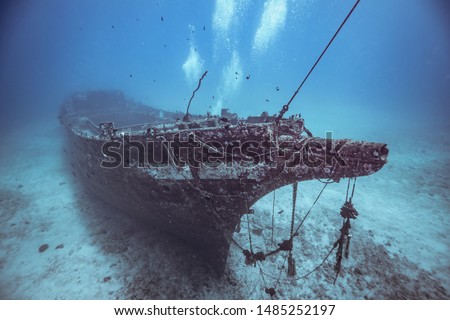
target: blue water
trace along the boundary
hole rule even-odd
[[[35,190],[31,194],[40,203],[50,196],[36,193],[45,177],[59,177],[70,171],[47,151],[62,147],[56,118],[61,101],[75,91],[94,89],[119,89],[131,97],[146,104],[168,110],[184,111],[201,75],[209,71],[191,105],[191,113],[219,112],[225,106],[242,117],[263,112],[276,113],[287,103],[353,5],[353,0],[255,0],[179,1],[47,0],[43,1],[3,1],[0,7],[0,130],[2,136],[2,190]],[[440,274],[447,293],[450,288],[448,215],[450,211],[448,166],[450,162],[449,124],[450,109],[450,5],[445,0],[362,0],[291,105],[288,114],[301,113],[314,134],[322,136],[328,129],[340,136],[388,143],[391,152],[388,164],[366,189],[367,208],[379,209],[396,219],[404,213],[404,223],[424,224],[418,213],[434,217],[426,231],[415,230],[430,242],[420,249],[399,245],[390,249],[391,254],[398,253],[427,271]],[[23,281],[20,288],[0,290],[0,298],[115,298],[100,291],[79,294],[64,290],[53,295],[24,294],[27,283],[37,282],[33,278]],[[5,280],[19,262],[8,262],[14,255],[14,245],[8,245],[5,236],[0,257],[0,282]],[[199,294],[193,297],[263,298],[246,291],[235,296],[220,285],[213,295]],[[419,243],[423,239],[400,229],[397,233],[379,237],[378,243],[400,239],[405,243],[414,238]],[[22,210],[21,198],[4,191],[9,206]],[[312,298],[340,298],[330,293],[322,295],[309,292],[306,296]],[[54,205],[66,208],[70,204],[56,198]],[[356,299],[364,297],[352,291],[343,297]],[[303,297],[293,290],[283,298]],[[53,181],[63,187],[70,184],[67,179]],[[44,162],[16,162],[30,160],[29,149],[33,157]],[[385,292],[371,298],[390,298]],[[410,294],[407,298],[427,298],[427,296]],[[71,199],[71,192],[66,190],[63,199]],[[380,219],[380,226],[389,227],[390,223]],[[14,142],[22,134],[20,149]],[[34,174],[23,173],[34,167]],[[418,217],[410,218],[411,212],[417,212]],[[14,234],[21,240],[28,236]],[[422,265],[423,260],[436,262]],[[36,241],[36,249],[42,242]],[[24,276],[28,270],[20,270]]]
[[[208,74],[192,106],[192,112],[201,113],[224,105],[244,115],[266,110],[274,114],[286,103],[352,6],[354,1],[302,1],[286,0],[261,2],[248,0],[234,1],[56,1],[48,0],[43,2],[13,1],[2,5],[0,76],[2,112],[8,113],[4,120],[30,112],[35,115],[55,113],[61,100],[75,90],[103,88],[118,88],[140,101],[169,110],[185,110],[187,102],[201,74],[208,69]],[[292,105],[292,111],[320,117],[321,122],[331,121],[326,113],[339,110],[343,117],[363,117],[365,112],[396,119],[399,126],[403,119],[426,120],[433,125],[443,125],[448,115],[450,80],[450,50],[449,11],[445,1],[362,1]]]

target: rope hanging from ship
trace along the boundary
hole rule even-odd
[[[297,278],[296,262],[293,255],[294,243],[294,237],[299,236],[299,231],[324,191],[328,184],[337,182],[331,179],[332,173],[330,177],[327,181],[321,181],[324,185],[310,208],[296,229],[295,227],[295,217],[297,198],[298,181],[293,184],[292,205],[290,232],[288,239],[281,241],[276,249],[265,253],[261,251],[255,252],[252,239],[249,214],[246,215],[247,229],[248,233],[249,249],[245,249],[233,239],[233,242],[240,247],[245,257],[245,263],[248,265],[258,266],[263,283],[264,283],[265,291],[272,299],[276,294],[276,289],[281,280],[282,273],[285,268],[286,260],[288,265],[287,270],[289,281],[303,279],[315,272],[327,261],[333,251],[337,248],[336,261],[334,268],[335,272],[334,284],[340,274],[343,257],[348,258],[351,238],[349,231],[351,227],[350,219],[355,219],[359,213],[353,208],[352,199],[354,194],[356,179],[354,180],[352,193],[350,197],[348,196],[350,184],[350,178],[348,183],[346,200],[340,211],[343,220],[343,224],[340,230],[340,235],[320,264],[310,271]],[[279,143],[279,138],[284,129],[281,121],[284,115],[289,109],[290,105],[297,95],[334,40],[349,18],[361,0],[357,0],[352,8],[309,71],[289,100],[281,109],[273,124],[273,133],[270,140],[278,147]],[[271,276],[263,270],[262,265],[267,257],[274,255],[283,251],[287,252],[284,258],[283,264],[280,270],[278,277]],[[199,89],[207,71],[205,71],[199,80],[197,88],[194,90],[187,106],[183,122],[190,121],[189,108],[195,94]],[[299,135],[306,133],[308,137],[313,137],[312,133],[304,126],[304,122],[300,114],[291,116],[290,119],[294,120],[298,119],[301,126],[296,134]],[[272,208],[272,230],[271,237],[272,245],[274,242],[273,236],[274,222],[274,202]],[[275,284],[269,288],[265,276],[276,280]],[[203,146],[210,147],[205,142],[199,141]],[[250,213],[251,209],[247,206],[247,212]],[[275,203],[275,191],[273,200]],[[240,230],[240,222],[238,227]]]
[[[260,271],[261,276],[265,285],[265,292],[269,294],[272,298],[274,296],[276,287],[281,279],[282,271],[284,270],[287,257],[288,263],[288,275],[291,277],[296,276],[295,261],[293,257],[292,258],[293,242],[294,237],[299,235],[298,231],[308,217],[310,213],[322,194],[328,184],[324,184],[324,186],[305,216],[295,230],[294,229],[296,199],[297,189],[294,183],[293,192],[293,202],[292,207],[293,207],[291,219],[291,229],[290,236],[287,240],[283,240],[278,246],[278,248],[267,253],[259,252],[254,253],[251,237],[249,219],[247,214],[247,224],[250,243],[250,250],[245,249],[233,239],[233,241],[242,251],[245,257],[245,263],[248,265],[258,266]],[[285,258],[278,277],[274,277],[269,275],[263,271],[261,263],[268,257],[283,251],[287,251],[289,253]],[[269,289],[266,285],[267,281],[264,279],[264,275],[277,280],[276,285]]]
[[[342,257],[348,258],[351,238],[349,231],[351,227],[350,219],[354,219],[359,215],[354,207],[352,201],[355,189],[356,181],[355,177],[353,184],[352,193],[350,197],[348,196],[350,184],[350,178],[348,181],[346,200],[340,210],[340,214],[343,219],[343,224],[340,230],[340,235],[320,264],[310,271],[300,277],[294,278],[297,274],[296,269],[295,260],[292,254],[294,237],[299,235],[299,230],[309,215],[328,184],[334,182],[329,179],[328,181],[319,181],[325,184],[308,211],[294,232],[296,202],[298,183],[293,183],[292,210],[290,236],[287,240],[283,240],[276,249],[267,253],[259,252],[254,252],[251,238],[249,218],[247,214],[247,226],[250,246],[248,250],[239,245],[233,238],[233,240],[241,249],[245,257],[246,264],[251,265],[258,266],[264,285],[265,291],[272,299],[276,294],[276,289],[281,279],[282,272],[285,268],[286,260],[288,261],[288,271],[289,281],[303,279],[315,272],[327,261],[333,251],[337,248],[336,261],[334,268],[335,272],[334,285],[341,271]],[[290,105],[326,52],[358,5],[361,0],[357,0],[339,27],[336,31],[290,99],[281,109],[274,123],[275,139],[276,146],[278,144],[280,122],[284,115],[289,109]],[[278,277],[272,277],[262,270],[262,263],[267,257],[282,251],[288,252],[284,259],[284,261]],[[277,280],[273,287],[268,287],[264,275]],[[311,137],[311,132],[306,127],[302,126],[300,134],[304,132]],[[273,244],[274,212],[274,205],[273,203],[272,214],[272,242]],[[275,193],[273,200],[275,202]]]
[[[315,268],[297,277],[296,263],[292,252],[294,248],[293,243],[294,238],[300,235],[299,231],[317,203],[329,183],[325,183],[315,200],[295,230],[294,228],[296,201],[296,195],[297,191],[294,183],[293,190],[293,195],[290,237],[278,244],[278,248],[266,253],[261,251],[255,252],[251,232],[250,219],[248,213],[246,216],[247,228],[249,243],[249,249],[246,249],[235,240],[232,241],[242,250],[245,257],[245,263],[258,268],[264,285],[265,291],[273,298],[276,294],[276,289],[280,281],[289,281],[305,279],[322,267],[337,247],[336,258],[334,269],[335,275],[333,283],[334,285],[337,279],[340,274],[342,265],[342,259],[349,257],[351,235],[349,231],[351,227],[350,219],[356,219],[359,214],[353,205],[353,200],[356,184],[356,177],[353,181],[351,196],[349,196],[350,185],[351,179],[348,179],[348,183],[345,201],[340,210],[340,214],[343,219],[343,223],[340,231],[340,235],[323,259]],[[288,253],[285,256],[278,276],[271,275],[263,270],[263,263],[268,257],[284,251]],[[264,278],[267,277],[276,280],[275,285],[271,287],[267,286],[268,281]],[[287,274],[288,278],[282,280],[282,274],[286,267],[286,260],[288,265]]]

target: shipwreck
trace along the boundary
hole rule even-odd
[[[140,104],[128,98],[121,91],[91,91],[73,94],[61,106],[60,119],[67,129],[72,149],[71,156],[77,169],[87,188],[99,197],[120,209],[180,238],[196,247],[219,274],[224,272],[233,232],[244,214],[251,213],[251,206],[263,196],[283,186],[306,180],[325,179],[336,181],[342,179],[369,175],[381,169],[387,160],[388,150],[384,143],[367,142],[313,137],[305,127],[303,118],[296,116],[279,119],[266,113],[243,120],[223,109],[220,116],[205,115],[191,116],[187,120],[184,114],[168,112]]]
[[[216,272],[221,276],[224,272],[233,235],[243,215],[252,213],[252,205],[264,196],[285,185],[293,185],[293,202],[291,232],[272,252],[255,252],[250,239],[249,248],[241,248],[247,264],[258,265],[270,255],[287,251],[288,275],[296,276],[295,261],[292,255],[293,243],[304,220],[295,228],[294,223],[297,183],[306,180],[319,180],[325,183],[313,206],[328,183],[334,183],[348,177],[347,195],[340,211],[343,221],[339,236],[326,257],[324,262],[336,248],[335,281],[340,273],[342,257],[348,257],[350,242],[350,221],[359,215],[352,202],[357,177],[370,175],[381,169],[387,163],[388,147],[383,143],[315,137],[306,127],[304,119],[298,114],[285,117],[291,103],[358,4],[358,0],[285,106],[275,115],[264,113],[244,119],[224,108],[219,115],[191,115],[188,109],[207,72],[202,75],[188,103],[186,113],[170,112],[141,104],[132,100],[119,91],[91,91],[74,93],[62,103],[59,118],[67,129],[73,161],[86,187],[94,194],[125,212],[174,235],[198,249]],[[276,286],[279,282],[279,276],[274,287],[266,287],[265,291],[272,297],[276,294]],[[316,268],[302,277],[309,276]]]

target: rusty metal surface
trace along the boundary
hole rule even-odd
[[[280,187],[300,181],[319,179],[339,180],[345,178],[369,175],[381,169],[387,160],[388,150],[385,144],[359,141],[327,139],[307,136],[302,118],[283,119],[278,123],[266,114],[244,120],[238,119],[237,115],[224,111],[220,117],[204,116],[191,116],[189,122],[181,122],[183,114],[167,112],[135,103],[118,92],[95,91],[75,94],[66,100],[61,107],[60,120],[67,128],[72,149],[71,154],[87,188],[105,201],[186,241],[196,247],[219,274],[224,272],[232,235],[242,215],[249,212],[250,206],[263,196]]]

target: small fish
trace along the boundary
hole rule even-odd
[[[134,76],[131,74],[129,74],[129,77],[132,78]]]
[[[276,91],[279,91],[280,90],[278,86],[276,86]]]
[[[281,210],[277,213],[280,214],[281,214],[285,211],[283,210]]]
[[[164,19],[163,16],[162,15],[160,19],[163,23]]]
[[[205,26],[203,26],[203,30],[205,30]]]
[[[249,73],[246,77],[247,81],[248,80],[250,79],[250,75]]]
[[[266,102],[270,102],[270,100],[269,99],[265,99]]]

